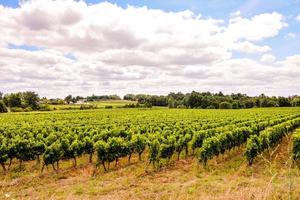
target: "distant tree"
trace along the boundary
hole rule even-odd
[[[168,107],[171,108],[176,108],[175,105],[175,101],[173,97],[172,96],[168,98]]]
[[[278,103],[276,101],[272,100],[267,100],[267,103],[265,107],[278,107]]]
[[[127,94],[122,98],[125,100],[136,101],[136,95],[132,94]]]
[[[268,104],[268,99],[263,96],[263,95],[264,94],[260,95],[259,100],[259,107],[269,107]]]
[[[232,104],[232,109],[238,109],[239,107],[239,106],[238,102],[234,101]]]
[[[62,99],[57,99],[57,103],[60,105],[63,105],[64,104],[64,100]]]
[[[218,94],[218,96],[223,97],[225,95],[220,91]]]
[[[291,101],[292,106],[296,107],[300,106],[300,97],[297,97],[293,98],[292,103]]]
[[[291,105],[290,99],[285,97],[278,97],[278,106],[281,107],[290,107]]]
[[[245,108],[253,108],[255,104],[251,99],[249,99],[244,102]]]
[[[201,106],[201,97],[199,93],[194,91],[190,94],[190,95],[188,99],[188,102],[187,102],[190,107],[192,108],[196,108]]]
[[[0,100],[2,100],[3,96],[3,92],[0,92]]]
[[[151,96],[146,100],[153,106],[167,106],[168,104],[168,102],[167,97],[163,96],[151,95],[153,96]]]
[[[21,107],[22,105],[22,98],[21,93],[12,93],[10,94],[6,94],[3,99],[4,103],[9,107]]]
[[[22,95],[22,102],[25,107],[30,107],[34,110],[37,110],[39,106],[38,104],[39,102],[39,95],[37,93],[29,91],[25,92],[23,92]]]
[[[69,96],[66,96],[64,100],[68,103],[66,104],[70,104],[70,103],[72,100],[72,95],[67,95]]]
[[[170,93],[169,93],[167,97],[170,98],[172,97],[174,100],[179,101],[183,101],[183,99],[184,99],[186,95],[180,92],[176,93],[172,92]]]
[[[80,100],[83,100],[84,98],[85,97],[77,96],[76,96],[75,100],[76,102]]]
[[[210,105],[210,103],[209,96],[202,96],[201,99],[201,108],[205,109],[206,108]]]
[[[5,113],[9,111],[7,109],[6,106],[2,100],[0,100],[0,113]]]
[[[136,100],[137,98],[138,103],[143,104],[144,104],[149,101],[150,95],[141,94],[137,94],[139,95],[136,95]]]
[[[228,102],[221,102],[219,106],[220,109],[231,109],[232,107],[232,105]]]

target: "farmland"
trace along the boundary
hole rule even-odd
[[[159,109],[125,109],[42,112],[1,114],[0,119],[0,142],[0,163],[3,169],[0,173],[3,178],[0,184],[0,196],[8,195],[13,198],[21,197],[30,199],[34,196],[46,199],[49,195],[56,199],[65,199],[71,192],[70,198],[95,198],[108,198],[127,199],[134,193],[143,191],[150,187],[149,191],[135,197],[153,199],[157,194],[159,198],[173,198],[167,191],[180,187],[184,187],[177,195],[178,199],[193,198],[198,195],[209,198],[212,193],[207,193],[205,187],[211,188],[216,180],[220,178],[220,184],[215,188],[217,195],[224,195],[226,191],[226,179],[231,180],[233,196],[227,194],[229,199],[238,196],[247,199],[250,188],[255,195],[264,195],[268,198],[280,196],[282,191],[296,199],[300,181],[296,175],[300,173],[297,166],[299,147],[296,133],[294,137],[290,136],[300,125],[300,108],[267,108],[263,109],[229,110]],[[65,182],[71,183],[64,185],[64,191],[57,187]],[[268,191],[259,191],[258,187],[268,187]],[[165,181],[164,188],[160,188],[159,180]],[[114,193],[126,190],[125,194],[118,196]],[[245,186],[236,188],[236,184],[245,184]],[[84,187],[82,183],[89,184],[88,188]],[[198,184],[205,180],[205,185]],[[257,200],[262,196],[254,196]],[[44,188],[50,188],[46,193]],[[24,191],[22,195],[18,190]],[[55,185],[50,184],[55,181]]]
[[[121,100],[108,100],[106,101],[97,101],[80,104],[71,104],[55,105],[51,105],[50,108],[52,110],[72,110],[81,109],[79,108],[83,105],[91,105],[96,106],[93,108],[99,108],[99,109],[108,107],[115,108],[124,106],[127,104],[133,104],[137,103],[133,101]]]

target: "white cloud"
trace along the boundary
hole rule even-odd
[[[291,32],[287,34],[286,37],[287,38],[295,38],[297,35],[294,33]]]
[[[0,83],[5,92],[32,89],[38,91],[41,95],[56,96],[62,96],[69,92],[75,95],[86,95],[94,93],[118,93],[137,92],[162,93],[180,90],[184,92],[192,90],[203,90],[237,92],[262,93],[260,85],[269,88],[267,92],[280,94],[285,92],[282,86],[289,86],[289,81],[293,81],[296,74],[300,75],[295,64],[299,58],[289,57],[283,61],[276,63],[274,58],[267,54],[262,56],[262,62],[255,61],[250,59],[233,59],[233,54],[237,52],[262,54],[271,51],[271,46],[258,44],[266,38],[275,37],[286,25],[281,14],[275,12],[257,15],[250,18],[242,18],[239,13],[232,14],[228,23],[222,20],[202,17],[190,11],[170,12],[144,7],[131,7],[123,8],[107,2],[89,5],[82,1],[63,0],[65,1],[41,0],[37,1],[27,1],[18,8],[9,8],[0,6],[0,24],[2,28],[0,32]],[[9,44],[36,46],[42,49],[37,51],[31,51],[8,48]],[[67,54],[72,54],[76,59],[68,58]],[[295,72],[290,74],[288,70]]]
[[[242,42],[236,43],[234,44],[233,47],[234,50],[238,50],[242,52],[249,53],[262,53],[267,52],[271,50],[271,47],[264,45],[266,46],[259,46],[255,45],[252,43],[248,41],[244,41],[246,42]]]
[[[230,17],[237,17],[241,15],[241,13],[238,9],[237,11],[230,13]]]
[[[276,59],[273,55],[269,54],[264,54],[261,58],[261,62],[266,63],[274,63]]]
[[[231,18],[228,26],[225,31],[225,33],[226,37],[231,38],[235,40],[246,39],[244,40],[255,41],[259,41],[266,38],[271,37],[273,37],[277,35],[281,29],[287,26],[287,24],[283,22],[283,16],[278,13],[274,12],[272,13],[268,13],[257,15],[249,19],[238,16]]]
[[[296,20],[300,21],[300,13],[296,18]]]

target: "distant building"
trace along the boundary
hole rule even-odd
[[[78,100],[75,104],[86,104],[87,103],[87,99],[82,99]]]

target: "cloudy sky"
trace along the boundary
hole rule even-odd
[[[69,93],[75,95],[140,93],[165,94],[171,91],[189,92],[193,90],[230,93],[238,92],[256,95],[263,93],[270,95],[285,95],[300,94],[300,0],[208,0],[128,0],[104,1],[94,0],[79,1],[71,0],[34,0],[30,1],[0,0],[0,90],[6,93],[18,91],[31,90],[38,92],[41,96],[54,97],[62,97]]]

